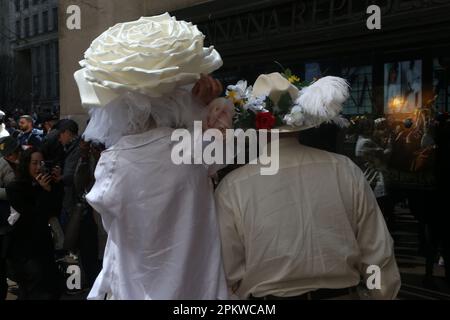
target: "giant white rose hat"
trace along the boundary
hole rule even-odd
[[[133,92],[152,97],[161,97],[168,94],[178,87],[194,83],[200,78],[200,74],[208,74],[220,68],[223,63],[219,53],[212,47],[204,47],[204,35],[190,22],[180,21],[166,13],[151,17],[144,17],[132,22],[119,23],[104,32],[92,42],[84,55],[84,59],[80,63],[82,69],[75,72],[74,76],[79,89],[83,107],[103,107],[125,92]]]

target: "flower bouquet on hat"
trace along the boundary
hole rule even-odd
[[[348,126],[348,121],[340,115],[343,104],[349,96],[349,86],[346,80],[338,77],[328,76],[321,78],[310,83],[302,81],[288,70],[282,74],[278,73],[263,74],[258,77],[253,86],[247,86],[246,80],[241,80],[235,85],[227,86],[226,97],[235,104],[235,127],[246,129],[278,129],[281,133],[299,131],[318,126],[325,122],[331,122],[343,127]]]

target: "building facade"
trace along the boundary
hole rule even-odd
[[[12,2],[8,1],[0,1],[0,84],[1,82],[0,91],[0,110],[5,110],[8,105],[12,105],[14,100],[12,92],[14,85],[14,81],[10,81],[14,78],[14,67],[12,61],[12,53],[9,45],[14,38],[14,32],[10,30],[9,8]]]
[[[10,1],[0,1],[0,56],[9,55],[10,53],[10,42],[13,38],[13,34],[12,33],[9,29],[10,24],[9,19],[9,11]]]
[[[9,28],[14,34],[11,44],[11,49],[15,62],[15,69],[17,73],[18,83],[16,94],[18,100],[15,105],[27,113],[59,113],[59,67],[58,32],[58,0],[12,0],[9,8]]]
[[[390,113],[400,117],[407,117],[412,110],[425,104],[436,95],[436,107],[443,111],[450,111],[450,13],[450,0],[270,0],[226,0],[185,0],[163,1],[136,0],[125,3],[117,0],[91,0],[88,5],[82,0],[61,0],[60,5],[66,7],[71,4],[77,4],[81,7],[82,25],[80,30],[60,29],[61,58],[65,60],[61,65],[61,109],[63,115],[86,118],[85,112],[81,107],[73,74],[79,67],[78,62],[93,39],[109,27],[119,22],[130,21],[144,15],[149,16],[167,11],[178,18],[194,22],[206,36],[207,43],[215,46],[222,56],[225,65],[215,74],[226,84],[232,84],[243,77],[252,83],[258,74],[281,71],[281,65],[307,80],[326,75],[344,76],[352,86],[351,97],[346,104],[344,112],[349,115],[369,113],[376,115]],[[369,16],[366,11],[370,4],[377,4],[381,9],[381,30],[369,30],[365,24]]]
[[[60,76],[61,98],[61,117],[69,117],[79,122],[80,128],[84,128],[88,117],[86,111],[82,108],[78,90],[73,76],[75,71],[80,69],[79,61],[83,59],[83,55],[86,50],[94,39],[110,27],[117,23],[135,20],[143,16],[150,16],[162,13],[192,6],[196,4],[204,3],[211,0],[174,0],[166,1],[144,0],[132,0],[128,1],[118,0],[60,0],[59,3],[61,24],[59,32],[60,62],[61,72]],[[80,10],[80,18],[81,24],[80,29],[69,29],[65,23],[72,15],[66,12],[75,4]]]
[[[352,87],[351,96],[345,105],[344,112],[349,115],[366,114],[382,115],[387,114],[400,118],[409,117],[414,110],[427,104],[436,96],[434,106],[441,111],[450,111],[450,0],[381,0],[375,1],[353,0],[274,0],[270,1],[250,0],[243,2],[239,0],[213,1],[171,12],[179,18],[192,20],[206,36],[207,41],[216,47],[223,57],[224,67],[216,74],[227,83],[232,83],[242,77],[252,82],[258,74],[290,68],[302,78],[308,80],[327,75],[341,76],[347,79]],[[370,4],[377,4],[381,10],[381,30],[369,30],[366,25],[368,17],[367,9]]]

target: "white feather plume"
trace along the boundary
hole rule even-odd
[[[326,76],[316,81],[309,86],[302,89],[299,97],[296,102],[296,104],[302,107],[302,111],[306,114],[330,120],[338,115],[342,110],[342,105],[349,96],[349,86],[346,80],[342,78],[331,76]]]

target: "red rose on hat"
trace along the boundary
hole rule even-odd
[[[256,114],[256,129],[272,129],[274,126],[276,122],[276,118],[274,116],[271,112],[261,112]]]

